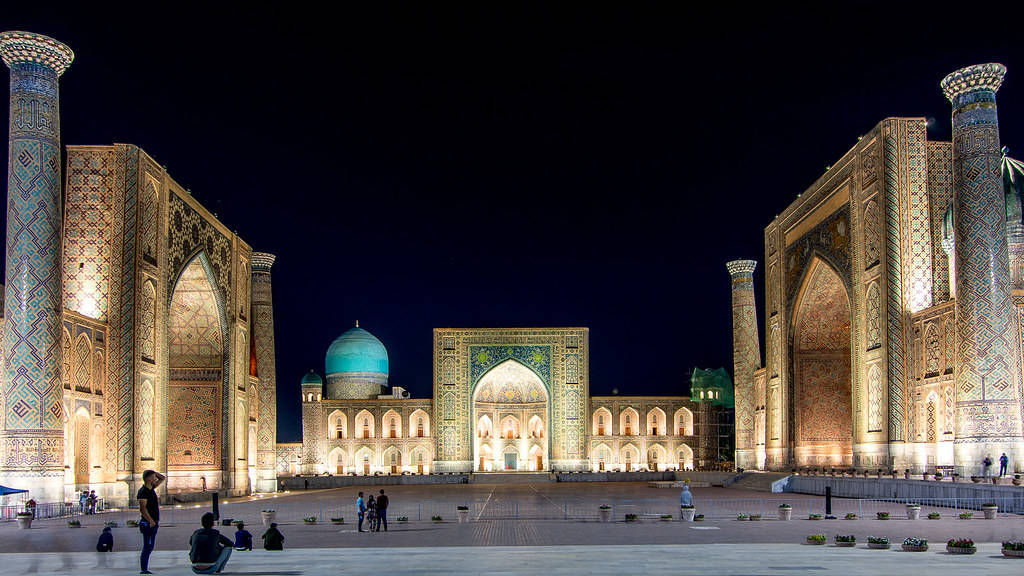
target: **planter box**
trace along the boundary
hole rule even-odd
[[[947,545],[946,547],[946,551],[951,554],[964,554],[968,555],[976,553],[977,549],[976,547],[964,548],[966,547],[954,547]]]
[[[835,546],[838,547],[842,547],[851,548],[856,546],[856,542],[835,542]]]
[[[468,521],[469,510],[457,510],[458,516],[458,523],[467,523]]]
[[[912,520],[918,520],[920,516],[920,507],[907,507],[906,511],[907,519]]]
[[[821,540],[815,540],[807,539],[807,544],[812,545],[825,545],[827,541]]]
[[[903,550],[909,552],[924,552],[928,550],[928,545],[918,546],[913,546],[904,544],[902,547]]]
[[[984,518],[988,520],[996,519],[998,510],[998,506],[992,507],[983,506]]]
[[[20,529],[30,529],[33,518],[30,516],[17,516],[17,522]]]
[[[791,520],[792,512],[792,508],[778,508],[778,514],[779,520],[787,521]]]
[[[1002,553],[1004,557],[1009,557],[1024,558],[1024,550],[1012,550],[1002,549]]]
[[[868,543],[868,548],[873,549],[889,549],[891,545],[892,544],[886,543],[887,544],[874,543]]]
[[[263,525],[269,527],[270,524],[275,521],[276,517],[276,512],[261,512],[261,517]]]
[[[605,523],[610,522],[611,516],[611,512],[612,512],[610,508],[606,509],[599,509],[599,518],[600,522]],[[692,516],[692,509],[691,511],[691,518]]]
[[[683,508],[685,509],[681,509],[681,515],[682,521],[687,522],[694,522],[695,511],[696,510],[692,508],[688,509]]]

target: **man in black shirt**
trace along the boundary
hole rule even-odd
[[[202,529],[196,530],[189,539],[191,548],[189,556],[193,572],[197,574],[209,574],[220,573],[226,564],[232,552],[233,542],[224,536],[217,530],[213,528],[214,522],[214,514],[208,511],[201,518]]]
[[[153,470],[146,470],[143,474],[143,486],[138,490],[137,497],[141,516],[139,527],[143,537],[143,545],[140,557],[140,574],[152,574],[148,568],[149,558],[155,546],[155,540],[159,524],[159,500],[155,489],[165,480],[165,476]]]
[[[384,531],[387,531],[387,517],[386,513],[389,505],[389,499],[385,494],[383,489],[380,490],[380,495],[377,500],[377,512],[380,524],[383,528]]]

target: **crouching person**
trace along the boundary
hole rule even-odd
[[[209,574],[220,573],[226,564],[231,554],[233,542],[219,533],[219,531],[213,528],[215,522],[213,513],[209,512],[203,515],[201,519],[202,528],[194,532],[190,539],[191,550],[189,555],[193,572],[197,574]]]

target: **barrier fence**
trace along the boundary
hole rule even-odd
[[[470,521],[530,519],[542,520],[593,521],[599,520],[599,504],[611,506],[613,520],[622,520],[626,514],[635,514],[639,517],[655,517],[670,513],[675,519],[680,517],[679,501],[662,499],[610,499],[606,502],[491,500],[484,501],[440,501],[426,500],[415,502],[394,501],[388,508],[389,523],[404,517],[411,522],[430,522],[435,516],[447,521],[458,520],[458,506],[467,506]],[[833,497],[831,514],[840,519],[850,512],[864,519],[875,519],[878,512],[888,512],[892,519],[906,518],[906,504],[920,504],[922,519],[931,511],[953,519],[962,511],[980,511],[984,504],[997,503],[1001,515],[1024,508],[1024,495],[1000,498],[854,499]],[[292,504],[279,500],[222,503],[219,509],[221,519],[241,520],[250,525],[261,525],[261,508],[274,508],[277,523],[298,524],[311,517],[318,523],[328,523],[337,518],[343,518],[345,524],[356,524],[357,518],[353,503],[325,504]],[[703,514],[706,520],[735,520],[739,514],[759,515],[765,520],[777,520],[779,505],[790,504],[793,520],[806,519],[812,514],[826,515],[826,503],[823,497],[801,498],[693,499],[697,514]],[[138,520],[140,512],[136,508],[107,510],[94,515],[82,514],[78,505],[52,504],[37,507],[37,519],[78,519],[83,526],[97,526],[112,521],[124,526],[130,520]],[[202,515],[211,509],[208,504],[165,506],[161,508],[161,524],[198,524]],[[13,519],[13,512],[4,511],[3,519]]]
[[[34,517],[38,519],[51,518],[76,518],[89,515],[87,508],[76,502],[72,503],[40,503],[35,506],[35,513]],[[24,504],[19,505],[14,505],[0,506],[0,519],[5,520],[11,520],[15,519],[17,514],[29,510]],[[103,512],[105,504],[103,498],[98,498],[95,509],[97,513]]]

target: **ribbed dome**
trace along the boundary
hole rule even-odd
[[[322,384],[322,379],[312,370],[304,376],[301,381],[301,384]]]
[[[337,338],[330,346],[326,355],[326,375],[344,373],[378,373],[388,375],[389,367],[387,350],[381,342],[371,334],[357,326],[347,331]]]

